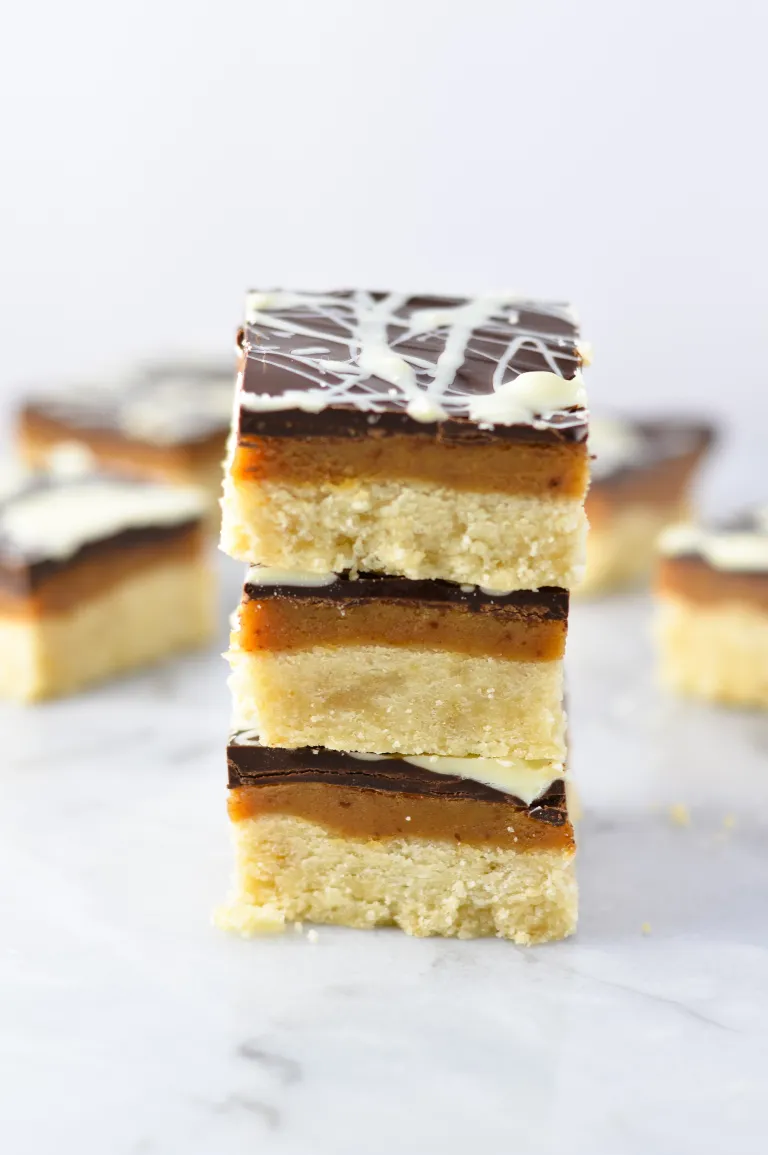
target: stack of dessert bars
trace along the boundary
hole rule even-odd
[[[577,916],[573,829],[567,806],[563,667],[570,589],[581,577],[586,529],[584,499],[588,481],[587,423],[577,328],[569,307],[521,300],[509,294],[461,299],[347,291],[325,293],[253,292],[248,297],[223,503],[223,549],[250,564],[228,654],[235,715],[228,749],[229,804],[236,849],[235,890],[218,921],[245,934],[280,927],[288,920],[366,927],[395,924],[412,935],[494,935],[529,944],[572,934]]]

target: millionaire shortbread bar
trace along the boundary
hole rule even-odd
[[[97,476],[17,475],[3,486],[0,505],[0,694],[25,702],[75,691],[86,685],[208,641],[214,626],[215,596],[203,529],[205,506],[199,490]]]
[[[191,362],[151,365],[125,379],[102,384],[79,385],[33,396],[19,413],[18,434],[20,452],[32,467],[46,467],[62,445],[76,444],[87,450],[98,469],[146,479],[201,486],[208,495],[209,505],[218,518],[222,466],[234,392],[234,366]]]
[[[582,504],[588,481],[587,423],[577,328],[569,307],[522,300],[509,293],[466,300],[363,292],[255,293],[249,295],[241,348],[235,426],[225,483],[222,548],[232,556],[267,566],[310,572],[362,571],[475,584],[498,590],[574,585],[581,577],[586,523]]]
[[[257,728],[266,745],[292,747],[319,745],[341,750],[563,759],[565,752],[562,666],[568,614],[568,591],[554,588],[494,595],[472,586],[371,575],[305,575],[253,566],[249,571],[229,653],[236,725]]]
[[[578,591],[583,594],[598,594],[621,588],[648,578],[653,569],[656,541],[660,532],[668,525],[689,516],[691,491],[698,468],[712,443],[714,432],[709,424],[691,419],[665,418],[654,420],[592,416],[590,423],[590,451],[593,456],[591,486],[585,503],[589,526],[586,573]]]
[[[656,582],[658,606],[657,636],[659,641],[662,679],[669,688],[682,693],[732,704],[768,707],[768,506],[710,528],[687,525],[672,526],[660,537],[660,557]]]
[[[524,944],[564,937],[575,930],[577,897],[573,871],[574,837],[568,814],[562,765],[484,759],[381,757],[308,748],[293,750],[270,749],[260,744],[256,733],[235,733],[228,747],[230,806],[236,850],[235,884],[231,900],[218,916],[221,924],[245,934],[278,928],[286,920],[307,920],[366,928],[394,923],[414,935],[499,936]]]

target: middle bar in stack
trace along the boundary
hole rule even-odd
[[[496,594],[439,580],[417,581],[380,575],[303,575],[254,566],[248,573],[230,658],[237,727],[258,729],[266,745],[292,747],[320,745],[357,752],[425,754],[564,760],[565,752],[562,670],[568,611],[568,592],[557,588]]]
[[[586,525],[582,506],[588,479],[585,412],[576,327],[568,309],[501,296],[459,301],[355,292],[328,294],[251,294],[241,348],[237,421],[225,483],[223,547],[251,563],[229,653],[237,735],[230,746],[230,810],[237,838],[237,886],[228,921],[243,930],[254,926],[266,906],[280,917],[362,925],[393,922],[413,933],[498,934],[524,943],[562,936],[574,930],[576,914],[573,835],[561,783],[566,758],[562,671],[570,585],[580,578]]]

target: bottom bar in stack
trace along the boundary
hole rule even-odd
[[[568,813],[563,765],[556,762],[436,757],[405,758],[344,753],[320,748],[282,749],[261,745],[254,731],[235,733],[228,746],[229,806],[236,847],[235,893],[217,918],[221,926],[247,935],[279,927],[288,919],[366,928],[394,924],[412,935],[497,936],[527,945],[565,937],[575,931],[577,915],[573,828]]]

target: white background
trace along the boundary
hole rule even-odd
[[[5,120],[0,197],[0,388],[7,398],[25,382],[87,375],[137,355],[229,347],[247,285],[414,287],[463,291],[502,287],[574,299],[597,350],[592,397],[635,409],[697,407],[726,416],[734,430],[710,488],[716,494],[726,473],[742,497],[754,487],[761,439],[756,420],[768,418],[765,339],[768,284],[764,220],[766,209],[766,8],[759,0],[656,0],[632,5],[606,0],[207,0],[141,0],[125,6],[98,0],[27,0],[7,8],[0,50],[0,97]]]

